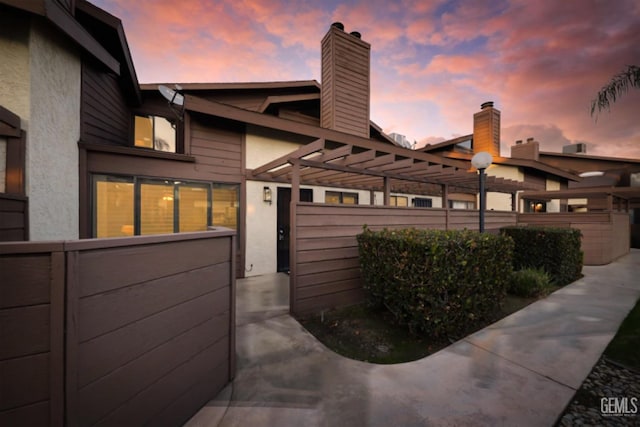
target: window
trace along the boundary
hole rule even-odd
[[[134,182],[132,178],[123,178],[107,176],[102,176],[94,178],[94,196],[93,207],[94,229],[93,235],[96,237],[121,237],[134,235]]]
[[[176,152],[176,131],[174,126],[170,121],[163,117],[153,116],[144,116],[136,115],[134,127],[134,146],[152,149],[160,151],[171,152]]]
[[[336,204],[353,204],[357,205],[359,202],[357,193],[340,192],[332,191],[325,191],[325,203]]]
[[[393,206],[407,207],[408,205],[408,197],[402,196],[390,196],[390,205]]]
[[[413,205],[414,207],[418,207],[431,208],[432,206],[432,199],[428,198],[419,198],[417,197],[413,199]]]
[[[239,186],[234,184],[213,184],[213,225],[225,227],[238,230],[239,212],[238,208],[239,204]]]
[[[239,184],[215,184],[134,177],[119,177],[103,175],[93,175],[93,237],[114,237],[200,231],[205,231],[209,225],[219,225],[237,230],[239,222]]]
[[[456,209],[466,209],[471,210],[475,209],[475,202],[469,201],[468,201],[449,200],[448,202],[449,208]]]

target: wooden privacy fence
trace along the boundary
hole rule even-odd
[[[363,297],[356,235],[362,232],[363,224],[374,230],[385,228],[462,229],[478,229],[478,211],[457,210],[426,208],[409,208],[357,205],[332,205],[301,202],[292,205],[292,234],[290,292],[290,308],[292,313],[297,314],[316,312],[333,307],[347,305],[359,302]],[[486,230],[498,229],[504,226],[516,224],[516,212],[488,211],[485,217]]]
[[[44,243],[0,243],[0,425],[59,425],[81,426],[104,425],[181,425],[232,379],[235,368],[235,278],[235,232],[225,229],[207,232],[126,238]]]
[[[28,240],[28,197],[16,195],[11,195],[0,193],[0,242],[7,241],[24,241]]]
[[[518,215],[518,225],[531,225],[569,227],[579,229],[582,233],[582,249],[584,253],[584,265],[600,265],[607,264],[620,257],[629,253],[630,247],[630,225],[629,212],[584,212],[582,213],[530,213]]]

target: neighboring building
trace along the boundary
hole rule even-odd
[[[481,105],[481,110],[473,115],[473,134],[466,135],[436,144],[423,147],[422,151],[452,159],[470,161],[474,154],[483,151],[489,152],[493,157],[493,162],[486,172],[488,176],[513,180],[524,183],[529,187],[536,190],[556,190],[567,188],[570,183],[580,181],[580,177],[564,168],[556,167],[541,162],[537,155],[537,143],[514,147],[511,157],[500,157],[500,111],[494,107],[493,102],[486,102]],[[487,210],[516,210],[526,212],[536,211],[541,212],[555,212],[566,211],[566,206],[554,202],[536,201],[516,206],[517,194],[496,193],[489,191],[487,195]],[[477,207],[477,193],[458,193],[450,195],[450,207],[473,208]]]

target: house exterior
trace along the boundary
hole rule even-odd
[[[25,163],[21,168],[25,189],[20,193],[3,193],[3,207],[23,197],[23,213],[13,210],[4,214],[24,218],[22,232],[4,240],[45,240],[127,236],[205,230],[212,225],[237,229],[237,277],[288,270],[290,177],[261,169],[265,164],[309,147],[308,157],[341,146],[343,156],[359,152],[363,161],[349,160],[349,164],[373,165],[366,173],[379,178],[330,178],[331,173],[303,174],[302,199],[321,203],[431,207],[447,207],[445,186],[451,172],[458,174],[454,188],[477,185],[466,163],[414,151],[400,146],[369,119],[370,73],[370,45],[357,33],[347,33],[341,24],[332,25],[321,42],[323,83],[308,81],[249,83],[181,83],[183,105],[171,104],[158,92],[158,85],[139,85],[120,20],[83,0],[64,4],[45,0],[40,7],[23,7],[20,2],[3,2],[3,17],[14,31],[2,39],[7,58],[1,72],[5,93],[0,94],[0,104],[11,117],[20,119],[20,130],[26,134],[23,148]],[[529,188],[505,179],[495,183],[499,191]],[[56,56],[54,66],[37,68],[46,55]],[[404,184],[392,180],[390,173],[403,171]],[[71,37],[63,35],[68,27],[75,27]]]
[[[492,101],[481,104],[481,108],[473,117],[473,133],[436,144],[425,146],[420,150],[448,158],[470,161],[474,154],[482,151],[489,152],[493,157],[493,163],[486,171],[488,176],[506,178],[525,183],[537,191],[558,190],[568,188],[570,184],[581,181],[580,177],[571,170],[543,162],[532,152],[537,150],[538,142],[528,140],[526,144],[513,146],[510,157],[501,157],[500,152],[500,119],[501,113],[494,105]],[[512,210],[520,212],[557,212],[566,211],[566,205],[558,202],[531,203],[517,202],[517,195],[502,194],[489,191],[487,195],[487,210]],[[455,200],[467,201],[469,208],[476,208],[477,194],[457,194],[450,197]]]

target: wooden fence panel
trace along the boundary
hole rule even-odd
[[[295,211],[295,238],[292,242],[292,271],[291,284],[292,288],[291,311],[297,315],[360,302],[363,297],[356,236],[361,233],[365,224],[372,230],[386,228],[461,229],[478,229],[478,212],[425,208],[409,208],[355,205],[327,205],[301,202],[297,204]],[[487,212],[486,221],[490,229],[516,224],[516,214],[511,212]]]
[[[24,241],[28,240],[28,198],[26,197],[9,195],[0,193],[0,242],[19,241]]]
[[[582,232],[581,248],[584,253],[584,265],[600,265],[607,264],[630,252],[630,227],[629,214],[622,212],[587,212],[585,213],[535,213],[518,215],[518,224],[525,225],[558,226],[578,229]]]
[[[192,389],[211,390],[199,383],[205,381],[225,385],[233,374],[231,368],[233,323],[231,317],[234,255],[231,235],[214,239],[201,237],[211,233],[193,233],[196,237],[167,242],[154,242],[137,245],[126,242],[122,245],[97,248],[93,245],[78,245],[68,247],[77,259],[75,291],[68,302],[76,321],[67,350],[77,362],[67,370],[67,385],[73,406],[69,408],[70,425],[109,425],[146,423],[163,411],[167,417],[184,422],[214,395],[203,394],[189,404],[173,405]],[[184,411],[179,413],[165,411],[169,406]],[[197,374],[200,369],[207,373],[204,377]]]
[[[7,243],[0,246],[0,425],[46,425],[61,426],[63,422],[63,396],[62,392],[63,368],[63,351],[61,343],[63,336],[63,313],[64,271],[62,267],[62,244],[17,243],[9,246],[17,248],[14,252],[6,250]]]
[[[79,426],[102,425],[179,425],[185,422],[232,379],[235,369],[235,231],[225,230],[199,233],[48,243],[0,243],[0,425],[62,425]]]

